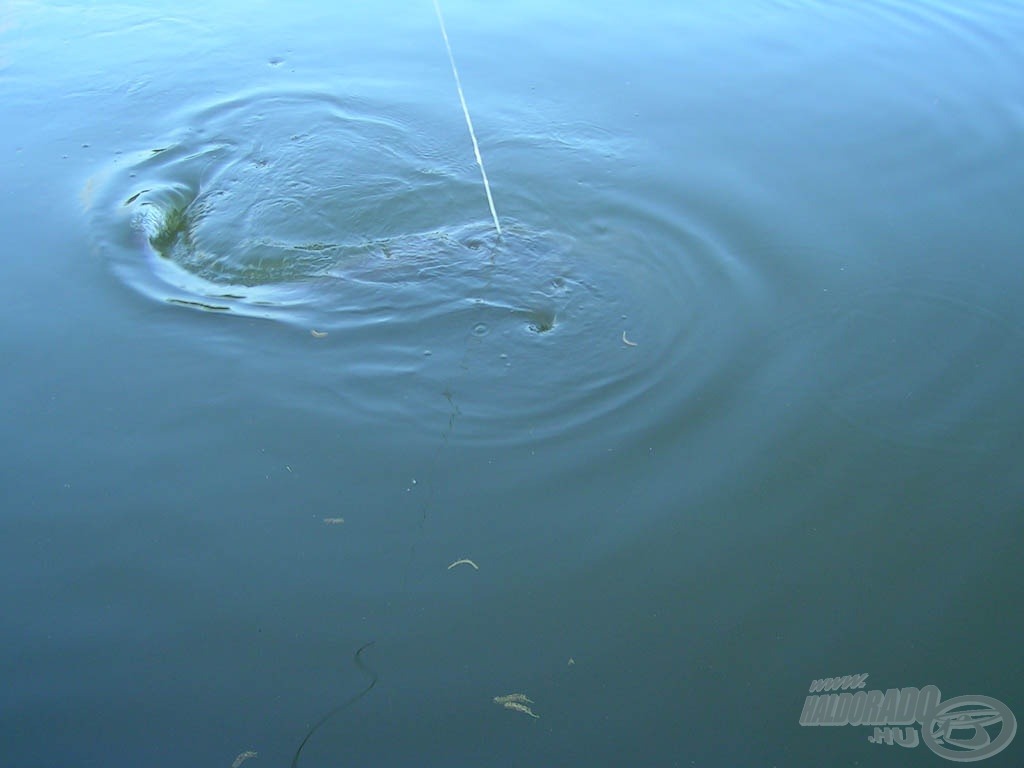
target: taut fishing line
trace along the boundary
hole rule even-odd
[[[501,228],[477,140],[457,69],[438,0],[434,0],[434,6],[449,59],[460,101],[471,138],[476,160],[479,166],[486,195],[495,228],[499,237],[501,233]]]

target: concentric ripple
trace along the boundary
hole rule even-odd
[[[184,114],[166,140],[119,163],[96,194],[94,208],[101,247],[122,280],[148,297],[189,310],[266,318],[299,327],[316,349],[337,352],[337,370],[317,370],[313,390],[327,396],[303,400],[313,409],[340,407],[347,417],[435,423],[456,414],[476,417],[460,430],[467,439],[510,441],[566,432],[626,406],[663,384],[701,324],[699,288],[714,276],[701,273],[712,246],[630,192],[587,184],[588,175],[617,161],[615,140],[579,122],[544,130],[515,114],[494,128],[513,139],[495,143],[489,160],[503,226],[500,238],[493,229],[459,114],[382,99],[340,98],[314,90],[248,94]],[[647,402],[648,418],[658,418],[656,402]]]
[[[913,281],[892,281],[890,285],[852,294],[828,312],[811,312],[779,328],[775,341],[764,346],[779,381],[788,377],[790,390],[819,405],[841,421],[886,442],[933,450],[979,452],[1014,436],[1016,425],[1001,409],[1020,379],[1022,366],[1014,350],[1020,347],[1021,333],[1012,316],[991,307],[991,298],[965,278],[954,282],[916,276]]]

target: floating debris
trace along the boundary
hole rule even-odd
[[[570,666],[574,666],[576,663],[573,657],[569,657],[567,665]]]
[[[626,335],[626,331],[623,331],[622,336],[622,340],[625,345],[633,347],[638,346],[638,343],[633,341],[629,340]]]
[[[529,706],[515,702],[506,702],[503,706],[508,709],[518,711],[528,715],[536,719],[539,719],[539,715],[537,715],[531,710]]]
[[[323,519],[323,523],[329,525],[339,525],[344,524],[345,521],[343,517],[327,517]]]
[[[220,312],[226,312],[231,310],[231,308],[227,306],[214,305],[201,302],[174,298],[166,299],[167,303],[193,307],[204,310]]]
[[[447,569],[450,570],[460,565],[470,565],[474,569],[478,571],[479,569],[478,565],[470,559],[463,558],[455,561],[448,566]]]
[[[125,206],[129,206],[133,203],[143,194],[150,191],[147,188],[130,196],[123,204]]]
[[[324,332],[313,329],[311,329],[311,335],[315,338],[323,338],[328,336],[328,332]]]
[[[513,693],[502,696],[497,696],[493,699],[495,703],[503,705],[510,702],[530,704],[535,703],[523,693]]]
[[[239,768],[247,759],[258,757],[258,752],[249,750],[251,751],[245,751],[238,755],[232,764],[231,768]]]
[[[536,719],[540,716],[535,714],[528,705],[535,703],[524,694],[520,693],[513,693],[502,696],[497,696],[493,698],[493,702],[505,708],[526,714]]]

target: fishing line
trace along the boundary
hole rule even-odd
[[[467,334],[461,359],[456,367],[456,373],[448,380],[442,393],[448,404],[449,411],[445,427],[441,433],[441,442],[434,452],[427,475],[429,479],[436,475],[442,455],[449,446],[458,420],[462,413],[458,405],[454,385],[462,372],[467,370],[472,350],[481,344],[482,340],[470,329]],[[318,730],[337,715],[355,704],[369,693],[378,683],[378,674],[362,660],[363,652],[375,644],[375,640],[366,643],[357,650],[353,657],[354,663],[370,680],[366,687],[330,710],[311,726],[299,744],[289,768],[297,768],[299,757],[305,746]],[[428,483],[426,496],[421,505],[417,529],[403,573],[402,586],[403,592],[408,591],[408,581],[416,556],[417,546],[424,534],[429,510],[433,507],[436,491],[436,481]],[[491,245],[488,260],[491,268],[484,284],[481,288],[481,294],[485,294],[492,284],[496,253],[500,250],[502,244],[498,241]]]
[[[291,768],[296,768],[301,753],[306,744],[316,731],[333,717],[354,704],[370,692],[378,682],[378,675],[362,661],[361,656],[364,650],[374,645],[375,641],[370,641],[359,648],[354,655],[354,662],[364,674],[370,676],[371,680],[367,686],[355,695],[326,713],[321,719],[312,726],[300,743],[291,762]]]
[[[441,456],[451,443],[457,420],[463,415],[457,401],[457,390],[456,385],[463,373],[469,370],[469,359],[473,349],[481,346],[484,340],[476,335],[474,326],[467,331],[463,346],[463,352],[454,374],[447,379],[442,395],[446,399],[448,406],[447,423],[441,434],[441,443],[437,446],[426,474],[427,478],[435,478],[440,464]],[[408,590],[409,577],[416,558],[417,547],[425,532],[428,513],[433,507],[437,486],[436,479],[426,485],[426,495],[420,506],[420,516],[417,522],[416,535],[410,547],[409,554],[403,571],[402,584],[403,593]],[[484,284],[478,289],[481,297],[487,294],[492,286],[495,278],[495,258],[502,245],[500,236],[489,248],[488,267]],[[482,303],[483,299],[478,297],[476,304]]]
[[[498,235],[501,236],[501,228],[475,133],[455,62],[438,0],[433,0],[434,6],[449,59],[462,108],[471,138],[476,160],[479,166],[493,222]]]
[[[496,232],[500,240],[502,232],[479,146],[466,101],[438,0],[433,0],[435,10],[453,74],[459,98],[471,139],[476,161],[479,166],[488,204]],[[368,685],[353,696],[330,710],[311,726],[298,746],[291,762],[291,768],[296,768],[303,749],[315,733],[330,720],[356,703],[370,692],[378,682],[378,675],[362,661],[361,654],[368,648],[374,645],[375,641],[370,641],[359,648],[354,655],[354,662],[364,674],[370,677]],[[458,418],[461,414],[449,382],[443,393],[450,407],[446,428],[442,433],[442,442],[435,453],[433,465],[436,469],[441,453],[448,445]],[[408,576],[415,558],[417,544],[426,525],[427,513],[433,501],[434,489],[432,485],[421,508],[421,515],[418,526],[418,534],[412,545],[403,576],[403,589],[407,589]],[[465,369],[473,335],[471,331],[458,369]],[[493,266],[495,249],[491,249],[491,262]]]

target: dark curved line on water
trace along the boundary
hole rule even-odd
[[[299,757],[304,747],[317,730],[336,715],[353,705],[370,692],[378,682],[378,674],[362,662],[361,655],[364,650],[375,644],[375,640],[363,645],[356,651],[353,658],[355,663],[361,671],[371,677],[371,681],[366,687],[349,699],[330,710],[310,728],[300,743],[290,764],[290,768],[297,768]]]

